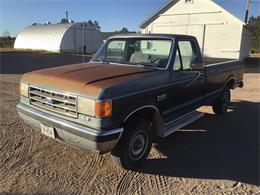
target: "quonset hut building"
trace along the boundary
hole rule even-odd
[[[93,27],[88,25],[87,23],[69,23],[67,24],[55,24],[33,25],[28,27],[21,31],[18,35],[15,41],[14,48],[17,49],[22,49],[43,50],[57,52],[82,53],[95,53],[102,43],[103,43],[101,37],[100,32]]]

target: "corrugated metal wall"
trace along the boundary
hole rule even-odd
[[[102,40],[99,32],[91,27],[87,27],[85,23],[76,23],[72,24],[56,24],[40,25],[30,26],[21,31],[17,37],[13,48],[21,49],[44,50],[58,52],[83,53],[84,51],[87,53],[95,53],[102,43]]]

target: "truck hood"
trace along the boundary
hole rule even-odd
[[[44,88],[77,94],[95,98],[98,98],[102,90],[103,89],[115,84],[116,84],[140,77],[144,75],[154,71],[153,69],[149,69],[140,67],[134,67],[126,66],[91,63],[85,63],[81,64],[77,64],[45,69],[28,73],[24,75],[21,80],[23,82],[29,83],[29,84]]]

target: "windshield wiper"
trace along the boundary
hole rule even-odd
[[[131,65],[141,67],[146,67],[144,65],[137,63],[127,62],[123,62],[123,64]]]
[[[91,61],[100,62],[106,64],[110,64],[110,62],[104,59],[100,58],[101,59],[95,59]]]
[[[126,62],[126,64],[135,65],[133,66],[142,67],[148,68],[152,68],[154,67],[149,64],[140,63],[136,63]]]

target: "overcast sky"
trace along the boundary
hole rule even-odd
[[[168,1],[164,0],[0,0],[0,34],[7,30],[13,36],[15,36],[24,28],[34,23],[42,23],[49,22],[56,23],[65,17],[65,11],[69,10],[69,19],[79,22],[90,20],[97,20],[102,28],[101,31],[113,31],[122,29],[124,26],[133,31],[138,31],[139,24]],[[220,5],[242,20],[244,20],[245,9],[246,5],[246,0],[214,0]],[[255,16],[260,15],[260,0],[253,0],[250,14]]]

